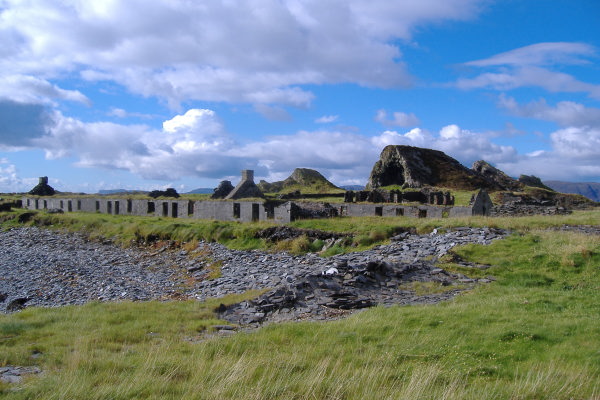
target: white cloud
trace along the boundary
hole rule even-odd
[[[315,120],[316,123],[323,123],[321,124],[331,123],[336,121],[340,118],[339,117],[338,115],[325,115],[321,117],[320,117]]]
[[[0,193],[16,193],[28,191],[37,183],[37,179],[33,179],[21,178],[18,173],[16,166],[9,160],[6,158],[0,158]]]
[[[157,118],[157,115],[128,111],[121,108],[111,107],[111,108],[107,115],[116,117],[121,118],[131,118],[148,119],[152,119]]]
[[[398,144],[437,149],[457,159],[467,167],[475,160],[485,159],[512,175],[531,174],[545,178],[583,179],[598,170],[597,161],[600,157],[600,129],[588,127],[567,127],[551,134],[551,150],[535,151],[520,156],[514,147],[494,144],[495,132],[473,132],[454,124],[442,127],[437,133],[417,128],[404,132],[387,130],[371,137],[352,132],[331,130],[301,131],[291,135],[273,136],[241,145],[226,129],[216,113],[207,109],[191,109],[164,122],[162,129],[153,129],[145,125],[125,125],[103,122],[86,123],[54,112],[42,135],[21,144],[24,148],[42,148],[49,159],[70,157],[76,159],[76,166],[106,169],[122,169],[146,179],[154,179],[172,182],[187,177],[218,179],[238,176],[240,169],[255,169],[257,177],[273,181],[284,178],[296,167],[315,168],[338,184],[348,184],[366,180],[374,163],[385,145]],[[13,166],[0,166],[4,187],[18,183]]]
[[[552,145],[558,155],[566,157],[570,160],[579,160],[592,163],[597,165],[600,158],[600,127],[593,128],[585,127],[568,127],[570,128],[561,129],[552,133],[551,136]]]
[[[547,180],[554,179],[572,181],[581,181],[597,179],[600,174],[600,135],[600,129],[588,127],[570,127],[554,131],[550,136],[552,150],[538,150],[517,157],[513,160],[505,162],[499,162],[497,166],[513,176],[517,176],[521,174],[534,175]]]
[[[551,92],[587,93],[591,97],[600,99],[600,85],[583,82],[566,73],[553,70],[556,66],[589,63],[588,58],[597,56],[597,50],[592,46],[580,43],[557,42],[559,43],[541,43],[520,48],[485,59],[468,62],[462,65],[483,68],[497,68],[492,72],[485,72],[473,78],[461,78],[454,85],[461,89],[490,88],[496,90],[510,90],[522,87],[539,87]]]
[[[587,107],[579,103],[568,101],[562,101],[557,103],[555,107],[548,105],[546,101],[542,99],[521,105],[513,98],[501,95],[498,102],[499,106],[520,117],[533,118],[547,121],[551,121],[565,127],[572,126],[593,126],[600,127],[600,108]]]
[[[376,112],[375,121],[376,121],[386,126],[394,126],[407,127],[419,125],[420,123],[419,119],[412,113],[408,114],[403,112],[393,112],[390,120],[387,113],[384,109],[381,109]]]
[[[584,57],[596,56],[596,50],[594,47],[584,43],[562,42],[547,42],[530,45],[499,54],[486,59],[478,60],[465,63],[464,65],[480,67],[508,65],[520,66],[531,65],[537,66],[561,64],[583,64],[590,63]]]
[[[236,142],[235,137],[228,133],[220,119],[214,111],[206,109],[191,109],[164,122],[162,129],[157,130],[144,125],[125,125],[103,122],[86,123],[55,112],[47,126],[45,135],[31,139],[27,144],[27,148],[42,148],[49,159],[71,157],[77,159],[76,166],[109,169],[125,170],[147,179],[167,180],[172,181],[187,177],[199,177],[217,179],[238,175],[241,169],[256,169],[256,176],[274,180],[286,177],[296,167],[314,168],[331,177],[336,177],[338,183],[356,183],[357,179],[366,180],[374,163],[385,146],[391,144],[400,144],[438,149],[444,151],[467,165],[480,158],[494,162],[510,160],[517,154],[512,147],[495,145],[491,140],[492,134],[471,132],[454,125],[445,126],[436,134],[417,128],[404,133],[388,130],[371,137],[351,132],[334,130],[300,131],[294,134],[267,137],[261,140],[243,144]]]
[[[120,84],[137,94],[157,97],[176,108],[186,100],[220,101],[307,107],[315,96],[299,86],[309,84],[331,84],[347,82],[372,87],[402,87],[410,84],[412,80],[401,60],[401,54],[395,40],[408,40],[418,26],[450,20],[466,20],[478,14],[482,0],[426,0],[395,2],[384,0],[329,1],[325,2],[295,0],[211,1],[157,0],[149,2],[140,0],[91,2],[78,0],[4,0],[0,14],[0,40],[3,44],[0,59],[0,70],[3,76],[19,75],[48,82],[53,79],[77,76],[90,80],[109,80]],[[54,87],[55,94],[77,101],[86,100],[80,93]]]
[[[31,76],[21,75],[0,75],[0,98],[4,98],[13,101],[25,103],[42,104],[50,104],[55,100],[64,100],[84,103],[91,106],[90,100],[80,92],[76,90],[65,90],[43,79]]]

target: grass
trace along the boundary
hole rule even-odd
[[[94,239],[102,238],[109,239],[120,245],[127,246],[137,244],[151,244],[158,241],[173,241],[181,243],[194,242],[199,240],[216,241],[238,249],[252,249],[265,247],[264,241],[256,238],[256,232],[273,224],[261,223],[246,224],[238,222],[234,222],[207,220],[192,220],[152,217],[127,216],[92,213],[77,213],[51,214],[44,212],[36,212],[27,224],[61,230],[82,232]],[[4,213],[2,226],[6,228],[21,225],[18,223],[19,215],[28,212],[20,210],[10,213]]]
[[[50,214],[43,212],[35,212],[27,224],[62,230],[83,232],[93,239],[109,239],[123,246],[151,244],[162,241],[172,241],[184,246],[190,242],[196,243],[200,240],[219,242],[235,249],[260,249],[278,251],[288,251],[295,254],[320,251],[322,244],[309,242],[306,237],[273,244],[257,237],[258,231],[274,225],[267,222],[246,223],[223,221],[188,219],[176,219],[164,217],[148,217],[87,213]],[[435,228],[442,231],[449,228],[465,226],[484,227],[484,226],[523,231],[546,228],[559,225],[597,224],[600,217],[600,209],[586,211],[577,211],[569,215],[541,217],[537,216],[504,218],[474,217],[433,219],[429,218],[420,219],[389,217],[341,217],[328,219],[306,220],[298,220],[288,225],[292,227],[336,232],[350,235],[349,239],[323,253],[324,256],[368,249],[376,245],[387,243],[389,238],[407,229],[413,229],[420,233],[428,233]],[[18,221],[19,216],[30,211],[19,210],[8,213],[0,213],[0,227],[5,229],[21,225]]]
[[[46,373],[28,380],[15,391],[6,384],[1,395],[8,399],[51,398],[72,399],[229,399],[440,399],[596,399],[600,397],[600,246],[600,237],[572,233],[530,229],[488,246],[470,245],[456,250],[458,255],[471,261],[493,266],[482,273],[495,276],[497,282],[481,286],[451,301],[432,306],[376,307],[343,320],[325,323],[308,322],[271,325],[250,333],[241,332],[229,338],[204,337],[217,322],[211,310],[220,302],[233,302],[231,298],[205,304],[194,302],[110,303],[52,309],[27,309],[19,313],[0,317],[0,351],[2,364],[40,365]],[[32,360],[29,356],[39,351],[42,357]]]

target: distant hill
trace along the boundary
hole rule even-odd
[[[149,193],[146,191],[136,190],[116,189],[115,189],[110,189],[112,190],[99,190],[98,194],[101,195],[122,194],[145,194]]]
[[[365,189],[365,186],[363,185],[344,185],[339,187],[341,188],[348,191],[361,191]]]
[[[600,183],[594,182],[575,182],[553,181],[545,181],[544,183],[552,189],[562,193],[566,193],[579,194],[584,196],[595,202],[600,202]]]
[[[271,183],[261,180],[258,185],[258,186],[263,193],[289,193],[297,190],[303,193],[325,193],[333,191],[339,191],[343,190],[330,182],[321,174],[316,170],[305,168],[296,168],[290,176],[284,180]]]
[[[214,192],[214,188],[198,188],[196,189],[195,189],[184,194],[211,194]]]

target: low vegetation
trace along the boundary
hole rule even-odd
[[[514,230],[514,234],[489,246],[471,245],[461,247],[445,260],[444,268],[458,270],[472,277],[491,276],[496,280],[439,305],[373,308],[339,321],[274,324],[252,332],[239,332],[229,337],[217,337],[212,327],[223,322],[215,319],[214,308],[220,303],[231,303],[242,299],[230,297],[204,303],[189,301],[133,303],[94,303],[83,306],[48,309],[31,308],[15,314],[0,316],[0,365],[38,365],[45,373],[30,377],[23,384],[0,386],[0,392],[5,399],[181,399],[438,399],[600,399],[600,236],[550,230],[554,226],[600,223],[600,211],[587,211],[565,216],[541,217],[420,220],[389,218],[349,218],[295,222],[293,226],[354,233],[353,239],[378,231],[371,244],[384,241],[397,230],[412,227],[423,233],[432,228],[444,229],[459,225],[494,226]],[[204,222],[149,218],[135,222],[134,218],[79,214],[49,215],[38,213],[28,222],[63,229],[82,229],[116,239],[137,229],[142,238],[151,233],[172,240],[198,240],[200,234],[228,242],[250,240],[251,232],[261,229],[263,225]],[[464,268],[454,264],[457,258],[492,266],[484,270]],[[315,243],[298,239],[299,251],[310,250]],[[425,293],[442,289],[424,286],[412,288]],[[3,224],[17,224],[15,216]]]

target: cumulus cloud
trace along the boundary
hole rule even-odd
[[[382,149],[388,144],[400,144],[438,149],[456,158],[467,166],[481,157],[491,162],[505,162],[516,158],[515,148],[493,144],[493,134],[474,132],[452,125],[445,126],[437,133],[417,128],[404,132],[386,130],[370,137],[349,131],[331,130],[299,131],[294,134],[270,136],[250,142],[240,143],[233,134],[229,133],[216,113],[207,109],[191,109],[163,122],[161,129],[155,129],[143,124],[118,124],[110,122],[85,122],[54,112],[50,114],[43,133],[22,143],[23,147],[44,149],[47,159],[73,158],[77,167],[125,170],[146,179],[173,181],[187,177],[218,179],[238,176],[241,169],[255,169],[257,177],[275,180],[285,178],[296,167],[315,168],[340,184],[358,183],[367,179],[373,164],[377,160]],[[568,134],[556,135],[556,144],[570,140]]]
[[[234,170],[238,171],[246,160],[242,157],[229,157],[225,153],[233,144],[231,137],[225,130],[220,120],[212,110],[198,109],[191,109],[164,122],[161,130],[153,129],[145,125],[124,125],[106,122],[87,123],[55,113],[53,126],[45,136],[31,140],[31,145],[45,150],[47,159],[70,157],[78,158],[76,166],[126,170],[147,179],[172,180],[187,176],[198,176],[216,178],[229,174]]]
[[[391,2],[384,0],[331,1],[327,2],[292,0],[259,0],[243,2],[216,1],[196,2],[173,0],[111,2],[93,2],[74,0],[50,0],[42,2],[27,0],[5,0],[0,11],[0,38],[2,42],[0,70],[4,76],[20,75],[49,83],[52,78],[78,75],[87,80],[108,80],[119,83],[134,93],[160,98],[176,109],[183,101],[196,100],[238,102],[307,107],[315,95],[300,86],[308,84],[352,83],[370,87],[402,87],[410,84],[412,80],[401,60],[401,54],[395,39],[409,40],[413,31],[421,25],[450,20],[465,20],[477,16],[482,0],[438,0]],[[86,101],[82,93],[51,86],[34,91],[51,90],[50,96],[65,97],[75,101]],[[11,90],[11,96],[17,96],[16,90]],[[360,53],[369,57],[356,57]]]
[[[76,160],[75,166],[125,170],[143,178],[173,182],[186,177],[217,179],[237,177],[241,169],[254,169],[258,178],[272,180],[284,179],[296,167],[315,168],[339,185],[364,183],[383,148],[391,143],[437,149],[457,159],[466,166],[479,159],[485,159],[514,176],[521,174],[532,174],[545,178],[585,178],[598,172],[597,161],[600,157],[600,128],[587,126],[567,127],[553,132],[550,136],[551,149],[535,151],[522,155],[513,147],[494,143],[496,132],[475,132],[453,124],[445,126],[435,133],[418,127],[404,132],[386,130],[370,137],[354,132],[334,130],[299,131],[290,135],[269,136],[252,142],[239,143],[233,134],[229,133],[216,113],[207,109],[191,109],[163,122],[161,130],[144,125],[127,125],[104,122],[83,122],[56,112],[49,114],[49,122],[38,124],[46,129],[38,135],[18,143],[24,148],[42,148],[49,159],[70,157]],[[4,182],[15,182],[14,170],[6,166],[3,170]],[[11,139],[4,137],[4,145],[8,146]]]
[[[514,98],[503,95],[499,96],[498,106],[519,117],[537,119],[552,122],[558,125],[560,129],[550,133],[548,140],[550,148],[531,151],[525,155],[520,155],[510,162],[500,162],[499,167],[514,175],[525,174],[532,174],[547,179],[578,180],[595,180],[600,172],[600,124],[600,109],[592,107],[587,107],[582,104],[570,101],[560,101],[553,106],[548,104],[544,98],[524,104],[519,104]]]
[[[454,85],[461,89],[487,88],[504,91],[524,87],[539,87],[551,92],[581,92],[586,93],[593,98],[600,98],[600,85],[583,82],[566,73],[554,70],[557,66],[589,63],[588,58],[597,56],[597,50],[592,46],[580,43],[559,42],[555,43],[539,43],[496,55],[486,59],[471,61],[462,65],[479,68],[491,68],[496,70],[489,72],[485,72],[472,78],[461,78]]]
[[[412,113],[408,114],[403,112],[393,112],[391,118],[388,118],[388,115],[386,111],[381,109],[376,112],[375,121],[376,121],[386,126],[392,126],[407,127],[419,125],[420,123],[419,119]]]

